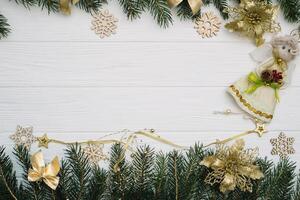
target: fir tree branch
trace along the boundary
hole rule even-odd
[[[228,6],[227,0],[214,0],[212,1],[215,6],[220,12],[221,16],[225,19],[228,19],[229,16],[227,12],[225,12],[225,11]]]
[[[166,185],[168,169],[167,161],[167,157],[161,152],[160,153],[156,155],[156,159],[154,169],[154,179],[155,195],[155,199],[160,200],[167,199]]]
[[[292,194],[292,199],[295,200],[299,200],[300,198],[300,171],[299,171],[296,182],[296,187],[295,185],[293,196]]]
[[[88,190],[89,185],[89,181],[91,177],[91,167],[89,163],[89,161],[87,157],[82,150],[80,146],[76,144],[77,145],[72,145],[67,148],[66,151],[66,158],[67,158],[66,162],[68,163],[65,167],[70,173],[64,172],[69,175],[65,181],[70,181],[67,183],[69,187],[65,189],[70,199],[71,200],[80,200],[85,199],[85,197],[89,195]]]
[[[298,0],[277,0],[278,4],[279,4],[282,11],[286,20],[289,22],[294,22],[292,23],[300,22],[300,1]]]
[[[7,19],[2,15],[0,13],[0,39],[5,38],[3,37],[7,37],[10,32],[9,24],[7,23]]]
[[[142,146],[144,147],[137,148],[137,150],[132,156],[133,160],[132,161],[132,172],[134,185],[133,186],[133,193],[137,200],[140,199],[140,200],[145,199],[153,199],[153,176],[154,154],[154,150],[152,149],[148,146]]]
[[[293,190],[293,184],[294,184],[293,180],[295,176],[294,172],[295,168],[295,163],[288,160],[289,159],[283,159],[285,160],[280,160],[276,167],[275,167],[266,174],[264,179],[262,183],[262,191],[259,191],[260,194],[264,194],[261,196],[267,199],[277,200],[286,199],[291,199],[291,194]]]
[[[136,0],[119,0],[120,5],[123,7],[123,11],[127,16],[127,18],[131,20],[135,19],[140,18],[140,16],[143,10],[142,9],[141,4],[140,6]]]
[[[98,11],[103,5],[104,4],[108,2],[105,0],[80,0],[79,2],[75,4],[76,6],[77,7],[89,13]]]
[[[6,189],[6,190],[0,185],[0,196],[3,198],[12,199],[17,200],[18,184],[15,171],[13,169],[13,165],[9,157],[4,153],[5,149],[4,147],[0,147],[0,183],[3,183]],[[9,195],[5,195],[6,191],[7,191],[8,191]]]
[[[159,25],[160,26],[164,28],[166,28],[173,23],[172,15],[169,7],[166,0],[149,0],[149,8],[148,8],[151,14]]]
[[[37,1],[37,5],[39,8],[40,6],[42,10],[45,9],[47,9],[48,13],[55,12],[59,12],[60,8],[59,0],[35,0]]]

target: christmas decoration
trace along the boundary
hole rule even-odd
[[[108,37],[112,34],[115,34],[116,32],[117,27],[116,23],[119,21],[114,16],[110,14],[108,10],[104,10],[106,11],[100,11],[93,15],[92,26],[92,28],[91,29],[95,31],[95,33],[99,35],[100,37],[101,38]]]
[[[258,119],[265,123],[271,121],[279,98],[279,89],[285,89],[290,84],[291,76],[293,73],[294,66],[292,64],[288,65],[289,62],[292,61],[299,52],[298,39],[293,36],[277,36],[272,39],[270,43],[259,48],[251,54],[252,58],[260,64],[258,68],[247,76],[242,78],[229,87],[229,92],[233,97],[237,103],[242,109],[253,117]]]
[[[11,159],[5,152],[4,148],[0,146],[0,191],[1,199],[15,199],[20,200],[43,199],[67,199],[71,200],[86,199],[92,200],[103,199],[176,199],[180,200],[201,199],[207,199],[210,197],[217,199],[228,200],[247,199],[251,200],[258,199],[288,199],[295,200],[300,198],[299,190],[300,176],[296,176],[295,163],[286,159],[282,159],[277,164],[265,159],[254,159],[255,165],[251,163],[249,168],[242,168],[241,172],[255,171],[250,177],[258,177],[263,174],[265,176],[258,180],[251,179],[252,188],[252,192],[244,192],[235,187],[235,189],[224,194],[220,191],[218,187],[205,184],[204,179],[212,172],[206,167],[198,163],[205,160],[211,155],[211,149],[203,149],[203,146],[197,144],[184,152],[173,151],[166,153],[155,153],[151,147],[147,146],[138,147],[134,152],[130,159],[126,159],[123,148],[121,144],[114,144],[111,149],[108,168],[104,169],[89,162],[87,157],[79,145],[70,145],[65,151],[65,158],[61,162],[59,186],[54,190],[48,187],[44,181],[28,182],[28,170],[31,166],[28,149],[21,146],[15,147],[14,154],[22,168],[17,170],[22,172],[25,176],[17,178],[15,173],[15,169]],[[120,157],[124,158],[119,165],[119,171],[114,171],[115,164]],[[239,149],[231,149],[240,153]],[[235,167],[235,161],[231,164]],[[249,180],[246,177],[242,180]],[[246,156],[246,160],[250,157]],[[245,163],[248,161],[241,161]]]
[[[200,35],[204,38],[216,36],[220,29],[221,22],[220,21],[218,17],[212,12],[208,12],[203,14],[195,20],[195,28],[199,34]]]
[[[9,26],[7,22],[7,20],[4,16],[0,14],[0,39],[5,38],[3,37],[7,37],[7,35],[8,35],[10,31]]]
[[[118,0],[123,9],[123,11],[127,16],[127,18],[131,20],[140,18],[143,12],[149,12],[160,26],[165,28],[172,24],[173,21],[171,12],[169,7],[176,7],[178,16],[182,19],[195,19],[200,15],[200,11],[201,6],[212,4],[219,10],[224,19],[228,19],[228,4],[229,0],[214,0],[210,1],[206,0],[140,0],[138,3],[131,0]],[[24,7],[29,8],[33,6],[37,6],[47,10],[48,13],[55,12],[61,12],[64,14],[70,14],[71,12],[70,5],[74,5],[79,8],[91,13],[97,12],[107,1],[103,0],[51,0],[47,1],[35,0],[16,0],[17,4],[22,4]],[[247,26],[249,30],[243,32],[253,33],[256,33],[256,36],[258,44],[262,43],[263,39],[261,38],[262,32],[269,32],[268,22],[273,20],[268,20],[271,16],[273,12],[272,5],[269,0],[267,4],[260,0],[256,0],[254,4],[258,6],[250,7],[253,14],[245,21],[252,23],[248,26],[249,23],[243,23],[243,29],[234,27],[230,28],[231,29],[245,30]],[[287,20],[294,23],[300,21],[300,1],[296,0],[276,0],[284,15]],[[6,37],[9,32],[8,24],[6,23],[6,19],[0,13],[0,37]],[[230,13],[234,15],[239,14],[245,15],[242,7],[238,8],[229,8]],[[258,26],[253,27],[252,22],[257,22]],[[241,2],[250,2],[250,0],[244,0]],[[255,19],[249,21],[250,18]],[[256,20],[260,17],[260,21]],[[272,31],[275,27],[271,27]],[[261,4],[264,7],[259,7]],[[272,26],[277,24],[275,22]],[[259,8],[260,9],[254,9],[252,8]],[[244,6],[244,3],[240,4]],[[235,23],[231,24],[235,26]]]
[[[201,7],[203,4],[202,0],[186,0],[192,11],[193,15],[194,15],[199,12]],[[185,0],[168,0],[168,3],[171,8],[176,7]]]
[[[10,136],[10,140],[11,139],[14,141],[16,145],[23,145],[27,148],[30,148],[32,143],[36,142],[37,138],[34,136],[33,135],[33,127],[28,127],[24,128],[18,125],[16,129],[16,132]]]
[[[213,171],[209,173],[205,179],[205,182],[211,185],[220,184],[220,191],[224,193],[233,190],[237,187],[242,191],[247,191],[252,192],[253,185],[250,179],[254,179],[254,180],[263,178],[263,174],[259,168],[260,167],[254,164],[254,163],[257,158],[258,154],[258,149],[251,149],[245,150],[244,147],[245,145],[243,140],[237,140],[234,145],[230,147],[222,145],[217,145],[215,154],[211,156],[205,157],[200,164],[212,169]]]
[[[101,160],[107,160],[107,156],[103,153],[103,145],[88,144],[83,150],[86,155],[90,161],[90,162],[94,164],[98,164]]]
[[[70,15],[71,13],[71,11],[70,4],[74,5],[80,1],[81,0],[59,0],[60,4],[60,8],[61,12],[67,15]]]
[[[240,6],[233,8],[228,8],[229,15],[235,20],[228,23],[224,26],[230,31],[235,32],[240,32],[254,39],[258,47],[264,43],[263,35],[267,32],[271,32],[271,33],[280,31],[280,27],[279,23],[275,22],[275,19],[277,15],[278,7],[270,4],[265,0],[241,0]]]
[[[293,144],[295,140],[293,137],[288,137],[282,132],[281,132],[278,137],[278,138],[274,139],[276,138],[270,140],[271,144],[272,144],[273,148],[271,152],[272,155],[279,155],[281,159],[282,158],[286,158],[289,154],[294,154],[295,152],[294,147],[293,149]]]
[[[31,183],[32,182],[42,181],[47,185],[54,191],[57,187],[59,183],[59,177],[57,176],[60,170],[60,168],[59,161],[57,156],[52,160],[53,161],[46,166],[46,164],[45,166],[43,155],[41,151],[38,151],[38,152],[32,155],[31,158],[31,163],[32,167],[28,172],[28,179]]]

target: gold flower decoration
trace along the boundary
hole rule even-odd
[[[234,32],[240,32],[255,40],[257,46],[263,45],[264,41],[263,34],[267,32],[273,33],[274,32],[279,32],[281,29],[279,24],[275,20],[277,16],[278,6],[274,6],[270,4],[265,0],[242,0],[238,7],[231,8],[227,8],[227,11],[234,21],[227,23],[225,26],[229,31]]]
[[[252,192],[252,180],[260,179],[264,176],[258,166],[254,164],[256,159],[258,155],[258,148],[250,149],[244,149],[245,145],[244,140],[240,139],[235,142],[232,146],[226,146],[223,144],[217,144],[216,151],[214,155],[205,157],[200,164],[212,169],[205,179],[205,183],[212,185],[216,184],[220,184],[220,191],[224,193],[238,188],[243,191],[247,191]]]

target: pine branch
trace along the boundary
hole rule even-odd
[[[88,195],[89,197],[89,191],[88,189],[89,185],[89,181],[91,177],[92,173],[91,167],[89,163],[89,161],[87,157],[82,150],[80,146],[76,144],[77,145],[72,145],[67,148],[65,152],[66,154],[66,161],[67,165],[65,165],[65,172],[67,176],[67,178],[65,178],[66,183],[68,186],[65,190],[70,200],[80,200],[85,199]]]
[[[7,19],[2,15],[0,13],[0,39],[7,37],[10,32],[9,24],[7,23]]]
[[[294,188],[294,192],[292,196],[292,199],[295,200],[300,200],[300,170],[299,173],[297,177],[296,183],[296,187]]]
[[[156,157],[154,169],[154,179],[155,195],[155,199],[160,200],[167,199],[166,183],[167,179],[167,175],[168,171],[167,158],[164,154],[160,152],[160,153],[156,155]]]
[[[110,164],[109,168],[108,181],[107,191],[106,192],[108,197],[105,199],[126,199],[126,196],[131,196],[129,195],[128,194],[130,184],[129,180],[130,174],[130,169],[125,159],[125,151],[122,146],[121,144],[117,143],[112,146],[111,151]]]
[[[277,1],[280,6],[280,8],[282,11],[286,20],[289,22],[295,23],[300,22],[300,1],[298,0],[277,0]]]
[[[89,13],[98,11],[103,5],[104,4],[108,2],[105,0],[80,0],[79,2],[75,4],[76,6],[77,7],[83,10],[84,10]]]
[[[150,13],[154,18],[159,25],[160,26],[164,28],[166,28],[173,23],[172,15],[169,7],[166,0],[149,0],[149,8]]]
[[[212,1],[215,7],[219,10],[221,15],[224,19],[228,19],[229,18],[229,14],[225,11],[228,6],[227,0],[214,0]]]
[[[293,180],[295,176],[294,172],[295,168],[295,163],[288,160],[289,159],[284,159],[279,162],[276,167],[273,168],[270,172],[266,174],[264,179],[262,183],[262,189],[263,190],[258,193],[262,194],[265,199],[279,200],[286,199],[291,199],[291,194],[293,190],[293,184],[294,184]]]
[[[133,194],[137,200],[148,199],[153,199],[153,176],[154,154],[154,150],[152,149],[148,146],[142,146],[144,147],[137,148],[137,150],[132,156],[133,160],[132,161],[132,172],[134,185],[133,186]]]
[[[39,8],[40,6],[43,11],[45,9],[49,12],[47,13],[55,12],[59,12],[60,8],[59,0],[35,0],[37,1],[37,5]]]
[[[89,190],[89,198],[92,200],[96,200],[101,199],[106,189],[106,181],[107,173],[102,169],[101,169],[97,166],[92,169],[92,178],[91,178],[88,190]]]
[[[140,14],[141,15],[143,10],[142,9],[141,5],[135,0],[119,0],[120,5],[123,7],[123,11],[127,16],[127,18],[131,20],[135,19],[140,18]]]
[[[184,174],[184,158],[182,154],[176,151],[174,151],[168,154],[168,176],[167,185],[168,195],[170,199],[179,200],[179,199],[183,199],[183,190],[184,184],[183,186]]]
[[[17,200],[18,197],[19,199],[21,195],[19,194],[18,181],[17,183],[16,173],[13,169],[13,165],[9,157],[4,153],[5,149],[4,147],[0,147],[0,196],[3,198],[8,199],[12,199]]]
[[[35,6],[36,4],[36,0],[14,0],[17,4],[21,4],[22,5],[26,8],[28,9],[32,6]]]

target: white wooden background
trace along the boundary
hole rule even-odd
[[[256,48],[250,41],[228,32],[223,28],[218,36],[212,39],[202,39],[196,32],[191,21],[181,22],[175,17],[174,26],[165,30],[158,27],[149,14],[143,14],[142,19],[132,22],[128,21],[117,3],[112,2],[106,8],[119,19],[117,34],[101,40],[90,29],[91,15],[74,8],[70,17],[57,14],[48,15],[37,8],[28,10],[7,0],[0,0],[0,12],[8,18],[13,30],[10,36],[0,42],[0,144],[7,146],[8,153],[13,148],[13,142],[7,137],[14,132],[17,125],[33,125],[35,135],[46,133],[50,136],[67,141],[85,139],[95,139],[107,133],[125,129],[136,130],[147,128],[154,128],[161,135],[183,145],[191,145],[197,141],[206,143],[231,136],[254,127],[250,121],[244,120],[240,115],[230,116],[214,115],[213,111],[231,108],[236,111],[240,111],[226,91],[226,87],[239,78],[247,74],[256,66],[247,54]],[[283,131],[289,136],[295,138],[296,153],[290,157],[295,161],[300,161],[300,70],[296,69],[292,86],[281,94],[281,102],[278,106],[275,117],[269,128],[270,132],[261,138],[254,134],[245,138],[249,147],[259,146],[261,155],[277,161],[277,156],[271,156],[271,145],[269,141]],[[44,150],[47,159],[57,154],[62,155],[62,146],[51,144],[49,150]],[[284,33],[289,33],[293,27],[280,18]],[[161,149],[167,149],[164,145],[152,143]],[[203,10],[214,10],[214,8],[206,8]],[[36,144],[32,150],[37,149]]]

